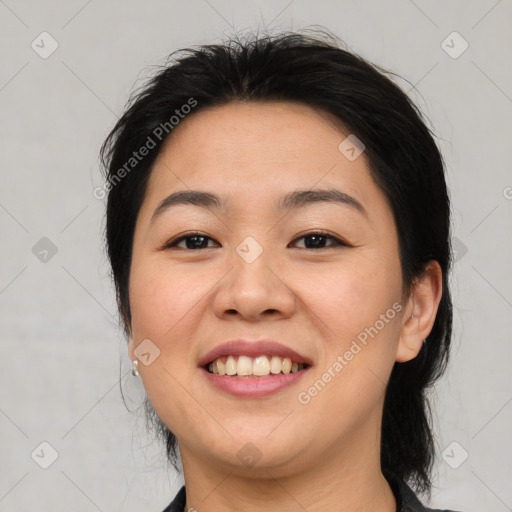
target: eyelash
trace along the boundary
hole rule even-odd
[[[291,242],[295,242],[302,239],[311,236],[321,236],[334,242],[331,246],[323,247],[319,249],[307,248],[303,249],[310,250],[323,250],[336,247],[336,246],[347,247],[351,247],[349,244],[338,238],[326,232],[322,231],[313,231],[302,235]],[[169,241],[164,245],[162,249],[168,249],[175,248],[180,242],[193,237],[198,236],[202,237],[206,239],[213,240],[212,238],[199,232],[191,232],[174,240]],[[197,249],[190,249],[181,247],[177,249],[189,251],[197,251],[212,247],[209,247]]]

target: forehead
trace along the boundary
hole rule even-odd
[[[348,159],[338,148],[351,133],[331,114],[298,103],[288,102],[234,102],[229,104],[199,111],[185,119],[171,132],[154,164],[143,207],[154,207],[161,198],[176,190],[197,189],[208,190],[228,198],[233,208],[245,209],[253,205],[263,206],[266,202],[275,204],[275,197],[297,189],[336,188],[364,203],[377,203],[384,201],[383,195],[371,178],[364,153],[354,160]]]
[[[234,102],[218,107],[211,107],[191,115],[174,129],[163,148],[161,156],[169,152],[180,153],[179,158],[185,157],[189,163],[210,159],[213,155],[222,160],[218,165],[224,167],[227,162],[250,164],[257,155],[257,161],[283,163],[290,162],[299,163],[300,157],[308,156],[308,161],[319,158],[324,153],[319,163],[338,153],[338,144],[346,137],[341,122],[329,113],[313,109],[303,104],[291,102]]]

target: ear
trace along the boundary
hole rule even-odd
[[[434,324],[438,308],[442,295],[442,271],[438,262],[432,259],[427,265],[424,272],[419,278],[414,281],[404,314],[402,328],[400,334],[398,346],[395,360],[398,362],[405,362],[414,359],[422,348],[423,340],[425,340],[430,333]]]
[[[130,361],[137,359],[137,358],[134,353],[134,351],[136,348],[134,341],[133,336],[130,336],[128,342],[128,347],[127,345]]]

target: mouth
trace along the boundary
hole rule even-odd
[[[273,355],[261,355],[256,357],[252,357],[244,355],[230,355],[219,357],[208,363],[203,367],[208,373],[223,376],[237,378],[260,378],[271,377],[279,375],[286,375],[296,373],[307,369],[310,365],[304,362],[299,362],[289,357]]]
[[[270,340],[249,341],[245,340],[233,340],[214,348],[199,360],[199,367],[208,384],[226,394],[240,398],[257,398],[272,395],[298,382],[310,369],[313,365],[312,360],[285,346],[280,343]]]

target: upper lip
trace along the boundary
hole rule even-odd
[[[310,365],[312,364],[311,359],[276,341],[265,339],[254,341],[250,341],[242,339],[231,340],[215,347],[199,359],[199,366],[205,366],[218,358],[231,355],[244,355],[250,357],[255,357],[263,355],[273,355],[291,358],[292,362],[303,363]]]

